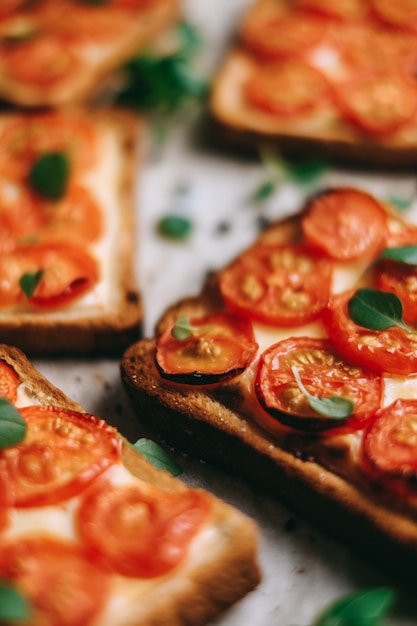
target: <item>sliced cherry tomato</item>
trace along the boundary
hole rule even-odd
[[[415,0],[371,0],[371,6],[375,16],[383,23],[393,26],[405,29],[417,30],[417,8]]]
[[[302,220],[302,226],[305,237],[308,243],[334,259],[346,261],[353,260],[366,256],[376,255],[384,246],[387,230],[387,215],[382,205],[371,195],[363,191],[352,188],[339,188],[327,190],[314,197],[308,204]]]
[[[19,303],[30,303],[33,307],[48,308],[61,308],[69,305],[93,288],[99,277],[97,263],[90,254],[79,246],[51,242],[42,244],[23,246],[17,248],[11,253],[0,258],[0,306],[9,306]],[[34,275],[41,271],[40,279],[34,290],[32,295],[24,293],[20,283],[21,279],[26,275]]]
[[[107,599],[109,590],[109,579],[105,572],[90,562],[85,552],[79,545],[50,537],[32,535],[5,542],[0,545],[0,578],[11,582],[30,602],[33,607],[33,616],[29,623],[50,626],[88,626],[101,611]]]
[[[294,326],[304,324],[318,318],[328,302],[333,263],[328,259],[312,253],[308,248],[302,245],[257,245],[242,255],[220,275],[220,291],[227,305],[230,309],[259,322],[271,325]]]
[[[21,379],[14,369],[4,361],[0,360],[0,396],[1,396],[9,400],[10,402],[15,403],[17,399],[18,393],[18,389],[21,383]]]
[[[325,34],[326,25],[323,20],[315,19],[307,14],[293,12],[275,17],[269,17],[250,20],[245,24],[241,34],[242,41],[254,54],[264,60],[275,61],[287,58],[298,58],[303,57],[321,41]]]
[[[411,492],[416,494],[417,478],[417,401],[412,399],[398,399],[382,410],[366,431],[363,442],[363,450],[364,466],[373,478],[388,488],[404,495]]]
[[[7,120],[0,134],[0,173],[9,178],[25,179],[35,159],[45,153],[52,152],[61,152],[69,158],[71,170],[77,172],[82,172],[93,164],[97,154],[97,137],[94,130],[88,120],[76,115],[62,115],[58,112],[12,117]]]
[[[347,363],[335,352],[330,341],[326,339],[299,337],[292,337],[273,345],[261,355],[255,384],[256,395],[263,408],[271,415],[285,425],[306,432],[317,432],[344,427],[349,431],[361,428],[372,415],[381,407],[382,383],[381,377],[367,370]],[[354,402],[354,411],[349,417],[341,419],[323,416],[311,407],[305,394],[299,389],[293,370],[294,366],[297,370],[303,385],[311,395],[319,398],[344,397]]]
[[[173,322],[157,340],[155,357],[157,366],[162,377],[179,382],[191,384],[212,384],[229,379],[241,373],[245,369],[257,352],[258,345],[255,340],[251,323],[247,320],[228,313],[220,312],[200,318],[191,318],[190,323],[193,330],[186,339],[177,339],[172,336]]]
[[[43,506],[60,502],[75,496],[120,458],[121,440],[115,431],[105,421],[93,416],[51,406],[30,406],[18,409],[28,425],[26,435],[22,443],[2,450],[1,455],[6,464],[15,495],[15,507]]]
[[[324,322],[329,336],[337,352],[350,362],[369,369],[375,372],[404,376],[417,372],[417,335],[408,332],[401,328],[394,326],[382,331],[371,330],[355,324],[348,315],[348,302],[353,295],[354,291],[348,291],[333,297],[329,307],[324,316]]]
[[[374,287],[379,290],[396,294],[401,300],[403,307],[403,317],[406,323],[411,324],[417,322],[417,267],[415,266],[387,259],[379,260],[374,267]]]
[[[127,486],[113,485],[108,480],[103,480],[88,491],[83,498],[78,513],[78,532],[85,545],[91,550],[93,558],[103,562],[121,575],[132,577],[153,577],[165,574],[180,563],[186,556],[191,542],[207,518],[210,508],[209,500],[203,492],[190,490],[174,494],[169,494],[145,483]]]
[[[362,77],[357,80],[353,80],[339,86],[336,95],[341,113],[344,118],[355,125],[361,130],[372,135],[381,136],[393,133],[403,128],[414,118],[417,111],[417,88],[414,82],[406,77],[392,73]]]
[[[0,8],[0,19],[6,18],[11,16],[21,9],[23,9],[27,3],[27,0],[2,0]]]
[[[394,247],[410,245],[417,245],[417,225],[409,223],[399,216],[395,215],[390,215],[388,221],[388,231],[386,235],[386,241],[384,247]]]
[[[113,3],[102,6],[85,3],[84,5],[78,2],[75,10],[71,4],[57,9],[50,7],[43,11],[41,10],[40,19],[49,32],[53,32],[63,42],[64,46],[76,52],[80,47],[84,49],[86,45],[107,41],[113,42],[115,38],[122,38],[131,24],[132,17],[125,7],[118,7]]]
[[[295,0],[294,3],[296,8],[308,11],[326,17],[344,21],[349,20],[360,20],[367,16],[367,7],[363,0],[339,0],[337,3],[332,0]]]
[[[13,501],[12,492],[9,478],[6,469],[4,462],[0,462],[0,534],[9,526]]]
[[[256,108],[277,116],[294,117],[316,111],[330,98],[330,88],[323,74],[318,70],[306,64],[295,61],[286,61],[278,64],[258,68],[246,84],[244,93],[248,104]]]
[[[37,208],[31,195],[26,188],[11,181],[0,179],[0,231],[1,247],[2,251],[7,251],[15,247],[16,242],[23,242],[26,240],[36,240],[44,225],[45,220],[41,213]],[[10,246],[5,245],[9,240]]]

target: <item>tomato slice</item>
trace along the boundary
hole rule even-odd
[[[371,0],[371,6],[374,14],[382,23],[408,30],[417,30],[417,8],[415,0]]]
[[[388,231],[386,235],[386,241],[384,247],[396,247],[410,245],[417,245],[417,225],[409,223],[400,217],[390,214],[388,222]]]
[[[19,303],[28,303],[34,307],[45,308],[61,308],[69,305],[89,291],[97,282],[99,277],[97,264],[90,254],[78,246],[51,242],[42,244],[17,247],[13,252],[0,258],[0,306],[9,306]],[[32,295],[26,295],[23,291],[19,280],[25,275],[42,272],[43,274]]]
[[[367,16],[367,7],[363,0],[339,0],[338,2],[334,2],[334,0],[294,0],[294,4],[296,8],[311,12],[328,18],[331,18],[343,21],[356,20],[360,20]]]
[[[417,474],[417,400],[409,399],[398,399],[382,410],[366,431],[363,442],[363,452],[364,466],[372,477],[389,489],[404,495],[412,493],[416,494]]]
[[[242,255],[220,274],[220,291],[228,307],[232,310],[253,320],[270,325],[294,326],[304,324],[318,318],[328,302],[333,264],[329,259],[311,252],[307,247],[297,244],[282,245],[257,245]]]
[[[18,538],[0,545],[0,577],[13,583],[22,594],[30,600],[34,614],[30,624],[37,624],[67,626],[88,626],[101,611],[107,598],[109,587],[109,579],[104,572],[88,561],[88,557],[83,549],[77,544],[45,536],[28,536]]]
[[[36,240],[44,225],[44,219],[41,213],[37,209],[31,194],[22,186],[11,181],[0,179],[0,230],[1,248],[2,252],[7,251],[15,247],[16,242],[23,242],[26,240]]]
[[[343,428],[348,431],[356,430],[362,427],[381,405],[382,389],[381,377],[365,369],[353,366],[342,359],[335,351],[330,341],[325,339],[302,337],[291,337],[268,348],[260,357],[255,386],[256,395],[263,408],[273,417],[288,426],[309,433]],[[318,398],[344,397],[354,402],[354,411],[349,417],[341,419],[323,416],[311,407],[304,393],[299,389],[292,367],[296,368],[304,386],[311,395]]]
[[[164,492],[151,485],[139,482],[128,486],[113,485],[107,480],[103,480],[88,491],[83,498],[78,513],[77,524],[80,537],[91,552],[95,560],[101,560],[119,574],[130,577],[143,577],[148,578],[163,575],[179,564],[186,556],[191,542],[198,532],[206,519],[210,510],[210,503],[206,495],[200,491],[187,491],[174,494]]]
[[[229,379],[241,373],[248,365],[257,352],[258,346],[255,340],[251,323],[247,320],[223,311],[199,318],[193,318],[189,321],[193,329],[189,337],[185,339],[177,339],[172,336],[173,323],[167,327],[162,335],[157,339],[155,358],[158,369],[162,377],[171,380],[188,384],[212,384]]]
[[[121,440],[113,428],[97,417],[51,406],[30,406],[18,409],[28,425],[26,435],[20,444],[2,450],[1,455],[6,464],[15,495],[15,507],[43,506],[60,502],[76,495],[120,458]]]
[[[374,268],[374,279],[373,284],[375,288],[379,290],[396,294],[401,300],[403,307],[403,317],[405,322],[409,324],[417,322],[417,267],[415,266],[386,259],[378,261]]]
[[[321,41],[326,31],[326,25],[323,20],[315,19],[306,14],[294,12],[274,17],[269,16],[250,20],[244,25],[241,34],[242,43],[250,49],[252,53],[264,60],[275,61],[287,58],[298,58],[303,57]]]
[[[417,372],[417,336],[398,327],[392,327],[382,331],[371,330],[355,324],[348,315],[348,302],[353,295],[355,291],[347,291],[333,297],[328,308],[323,317],[327,332],[333,343],[335,350],[348,361],[376,372],[404,376]]]
[[[314,112],[330,100],[330,88],[325,78],[321,72],[313,67],[299,61],[283,61],[281,63],[257,68],[245,85],[244,94],[248,104],[273,115],[287,117],[294,117]]]
[[[0,395],[8,400],[13,403],[15,403],[17,399],[18,393],[18,389],[21,383],[21,379],[14,369],[4,361],[0,361]]]
[[[12,491],[9,479],[4,462],[0,462],[0,533],[2,533],[8,526],[10,522],[10,519],[13,502]]]
[[[334,259],[346,261],[353,260],[366,256],[376,255],[383,248],[387,231],[387,219],[386,212],[381,204],[372,196],[366,192],[351,188],[340,188],[325,191],[312,199],[308,204],[302,220],[302,226],[305,237],[308,243]]]
[[[364,132],[377,136],[389,135],[403,128],[414,118],[417,111],[417,88],[412,80],[398,74],[389,73],[362,77],[339,86],[336,95],[341,114],[347,121],[352,123]]]

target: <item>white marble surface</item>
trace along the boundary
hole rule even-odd
[[[166,306],[182,296],[197,292],[207,271],[221,265],[255,238],[259,216],[277,217],[297,209],[307,190],[288,182],[282,184],[272,199],[261,208],[251,205],[247,199],[265,176],[262,167],[256,159],[250,160],[213,150],[197,139],[196,128],[202,113],[198,112],[170,130],[166,144],[160,149],[147,151],[143,168],[138,174],[136,201],[138,214],[137,253],[137,269],[145,304],[145,334],[150,335],[156,319]],[[171,451],[184,469],[183,479],[213,491],[255,518],[260,528],[260,561],[263,572],[263,582],[258,588],[216,622],[217,626],[307,626],[325,604],[343,593],[388,583],[386,577],[344,547],[331,541],[272,499],[259,494],[238,480]],[[42,372],[88,410],[107,419],[133,440],[148,432],[141,427],[140,416],[133,415],[120,383],[118,362],[113,360],[90,361],[73,359],[57,360],[35,360]],[[211,73],[221,57],[240,11],[248,4],[248,0],[187,0],[186,17],[200,29],[205,47],[201,61],[203,72]],[[416,186],[415,176],[405,175],[367,174],[334,169],[325,173],[321,185],[351,184],[363,187],[383,198],[391,196],[412,197]],[[161,238],[154,229],[159,217],[174,209],[175,189],[187,184],[188,194],[181,208],[194,224],[193,234],[187,243],[172,243]],[[417,623],[417,607],[401,593],[392,620],[398,626],[410,626]],[[219,223],[229,223],[230,229],[219,235]]]

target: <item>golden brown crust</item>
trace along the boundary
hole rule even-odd
[[[117,240],[110,248],[111,266],[99,280],[98,291],[105,283],[112,294],[103,304],[79,307],[78,303],[60,311],[0,310],[0,341],[17,346],[31,355],[64,354],[119,355],[125,347],[140,337],[143,314],[142,300],[134,270],[136,227],[133,198],[143,125],[142,120],[132,113],[120,110],[68,108],[60,110],[60,115],[75,116],[84,120],[96,130],[99,138],[108,135],[112,138],[112,147],[117,158],[114,174],[115,178],[115,201],[111,207],[118,215]],[[98,247],[97,257],[100,263],[103,255],[109,255],[109,248],[100,251]],[[103,233],[106,237],[116,233]]]

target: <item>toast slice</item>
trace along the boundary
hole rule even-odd
[[[0,341],[11,343],[32,354],[120,354],[124,347],[139,337],[143,312],[141,299],[134,273],[135,239],[134,189],[143,123],[135,115],[119,110],[60,109],[62,110],[29,114],[9,113],[0,117],[0,141],[3,145],[0,180],[3,203],[0,219],[2,226],[2,285],[0,299]],[[36,281],[25,288],[22,279]]]
[[[8,523],[1,517],[0,546],[0,565],[2,584],[18,590],[30,603],[36,617],[43,618],[56,614],[69,624],[77,619],[80,623],[98,626],[169,624],[202,626],[256,586],[260,577],[257,561],[257,530],[252,520],[216,497],[202,490],[189,487],[166,471],[152,465],[111,427],[102,420],[87,414],[36,370],[21,351],[13,347],[0,345],[0,360],[2,386],[10,371],[17,377],[17,399],[8,398],[24,414],[28,427],[23,441],[10,447],[2,445],[2,480],[21,449],[23,457],[29,458],[32,444],[37,450],[37,465],[29,486],[17,471],[8,477],[15,489],[11,496]],[[121,541],[117,552],[124,551],[124,563],[102,562],[97,554],[86,549],[84,567],[93,569],[87,582],[89,599],[85,601],[85,591],[78,588],[82,579],[77,561],[62,564],[57,556],[51,560],[48,545],[65,545],[64,557],[69,550],[80,550],[79,544],[87,541],[82,529],[86,519],[77,510],[83,511],[83,501],[113,477],[120,512],[126,504],[125,518],[113,508],[110,518],[126,525],[118,528],[116,521],[107,528],[106,544]],[[147,502],[150,497],[150,515],[154,514],[152,507],[174,507],[183,502],[191,502],[187,513],[167,530],[160,527],[157,546],[143,548],[150,553],[147,557],[136,550],[142,535],[151,543],[153,530],[146,530],[143,510],[136,518],[136,534],[132,536],[134,514],[134,502],[119,495],[139,489]],[[30,586],[23,570],[11,567],[8,558],[21,543],[27,547],[26,559],[39,559],[38,566],[45,577],[57,568],[58,583],[50,579],[51,594],[37,591],[39,585]],[[36,432],[32,431],[27,411],[35,421],[56,412],[56,432],[51,422],[49,439],[36,442]],[[96,459],[94,451],[83,450],[82,436],[100,447],[104,431],[117,448],[116,456],[104,446]],[[83,478],[83,462],[92,453],[90,472],[95,476],[92,480]],[[52,454],[58,467],[54,477],[43,473]],[[161,567],[154,555],[165,558],[158,548],[164,543],[169,565]],[[55,593],[60,582],[66,585],[65,600],[60,604]],[[79,484],[74,491],[66,471],[79,473]],[[112,461],[98,472],[94,469],[108,455],[113,455]],[[94,533],[100,532],[100,522],[93,517],[89,522]],[[39,557],[34,549],[41,540],[46,547]],[[72,461],[70,456],[81,452],[81,458]],[[71,492],[63,494],[61,480]],[[130,561],[129,572],[119,572]],[[131,542],[126,542],[124,534],[131,534]],[[65,434],[67,415],[71,420]],[[66,448],[65,435],[72,440]],[[189,538],[184,536],[195,524]],[[136,557],[143,565],[137,566]],[[55,445],[59,450],[55,458]]]
[[[286,2],[270,0],[257,0],[247,10],[237,28],[237,35],[219,68],[212,87],[210,109],[219,137],[232,145],[253,149],[267,143],[289,156],[313,154],[345,163],[376,167],[402,168],[412,166],[416,161],[417,127],[416,114],[417,92],[414,84],[409,84],[410,76],[406,64],[407,55],[415,55],[417,40],[416,35],[380,23],[371,15],[361,16],[356,19],[331,19],[297,8],[302,2]],[[384,92],[398,93],[393,99],[393,108],[401,91],[396,92],[398,78],[404,81],[410,113],[406,120],[404,99],[403,115],[391,128],[378,123],[378,119],[390,119],[390,108],[383,109],[388,99],[382,97],[382,82],[375,84],[374,94],[359,92],[365,76],[370,81],[381,75],[387,79]],[[307,41],[297,47],[277,51],[273,46],[273,38],[280,40],[279,25],[272,33],[267,30],[268,23],[282,19],[281,40],[292,40],[285,24],[299,22],[299,33],[294,26],[294,41],[304,32],[306,19],[323,26],[320,37],[309,47]],[[298,64],[320,71],[301,97],[298,85],[310,78]],[[250,29],[259,28],[255,46]],[[274,75],[275,69],[284,68],[282,73]],[[357,100],[359,111],[352,112]],[[393,75],[395,84],[387,85]],[[393,51],[387,61],[387,50]],[[395,56],[402,46],[403,52]],[[256,97],[254,85],[257,80]]]
[[[361,444],[364,428],[350,432],[331,430],[324,434],[280,420],[274,411],[265,411],[255,391],[261,355],[273,345],[290,338],[327,337],[321,319],[292,326],[282,326],[251,320],[258,348],[255,354],[242,365],[239,356],[227,377],[218,372],[211,379],[199,366],[212,358],[214,368],[217,360],[223,357],[222,346],[226,339],[200,340],[170,353],[168,346],[174,347],[173,326],[180,322],[178,331],[191,328],[198,338],[198,330],[216,326],[213,314],[228,311],[219,283],[232,267],[239,267],[240,257],[216,272],[203,285],[200,295],[178,301],[164,313],[157,325],[154,338],[143,339],[126,350],[121,362],[121,376],[128,394],[140,418],[171,445],[188,454],[219,466],[261,489],[270,492],[296,511],[326,531],[410,582],[415,580],[417,553],[417,526],[414,494],[403,497],[379,481],[374,482],[362,465]],[[275,251],[303,242],[302,220],[307,211],[270,226],[244,255],[263,249]],[[363,281],[374,255],[361,260],[339,262],[332,287],[334,291],[348,289]],[[396,397],[413,397],[415,376],[399,376],[384,372],[385,391],[393,395],[384,399],[387,405]],[[415,226],[404,226],[404,219],[389,209],[388,215],[389,231],[397,234],[406,232],[417,241]],[[240,285],[256,294],[256,284],[240,275]],[[182,361],[175,361],[175,354],[192,364],[181,374]],[[312,274],[321,283],[325,281],[325,274],[316,268]],[[242,353],[248,344],[240,340]],[[253,261],[252,269],[256,268],[259,261]],[[177,345],[184,340],[178,335]],[[268,309],[274,306],[271,298]]]
[[[27,107],[74,105],[86,102],[101,86],[111,72],[141,50],[172,25],[179,16],[180,6],[178,0],[145,0],[141,2],[80,3],[69,1],[59,3],[48,0],[34,3],[22,3],[14,9],[5,7],[0,15],[0,97],[12,103]]]

